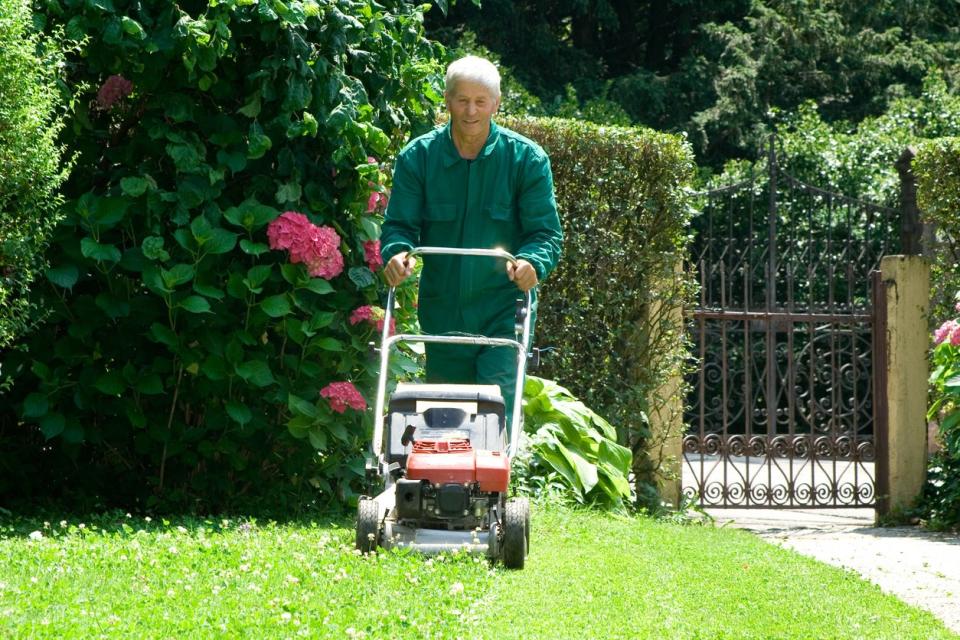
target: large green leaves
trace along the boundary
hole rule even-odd
[[[528,376],[524,390],[524,406],[525,430],[531,434],[530,447],[542,463],[557,473],[576,501],[583,503],[594,503],[609,507],[620,508],[630,500],[631,492],[628,480],[632,459],[630,450],[616,443],[616,431],[609,423],[578,400],[566,389],[549,380]]]

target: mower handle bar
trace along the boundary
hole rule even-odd
[[[389,355],[394,344],[406,342],[436,343],[510,347],[517,349],[517,371],[513,411],[508,437],[508,457],[513,458],[519,446],[519,430],[522,413],[522,397],[527,358],[527,351],[531,330],[532,291],[525,292],[525,311],[520,339],[496,338],[480,336],[461,336],[418,334],[399,334],[392,337],[389,333],[395,298],[395,286],[390,286],[388,293],[380,344],[380,367],[375,408],[372,453],[382,473],[387,474],[386,463],[382,460],[384,425],[384,414]],[[518,259],[507,251],[500,249],[481,249],[434,247],[417,247],[407,252],[407,258],[422,255],[445,255],[500,258],[517,265]]]

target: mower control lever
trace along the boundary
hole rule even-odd
[[[405,447],[414,442],[413,434],[414,434],[416,428],[415,425],[408,425],[405,429],[401,437],[401,444]]]

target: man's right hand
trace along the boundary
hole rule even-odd
[[[408,256],[407,252],[401,252],[392,257],[386,265],[384,272],[388,285],[395,288],[411,275],[416,265],[416,259]]]

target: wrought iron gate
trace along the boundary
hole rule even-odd
[[[875,335],[884,321],[872,301],[883,285],[875,271],[882,256],[896,251],[899,238],[899,212],[892,208],[866,202],[808,185],[778,167],[776,140],[771,138],[766,171],[745,181],[703,194],[692,255],[699,272],[701,290],[699,306],[686,316],[699,367],[691,377],[683,452],[684,494],[706,507],[872,507],[883,489],[876,487],[879,427],[885,420],[877,406],[885,406],[874,387]]]

